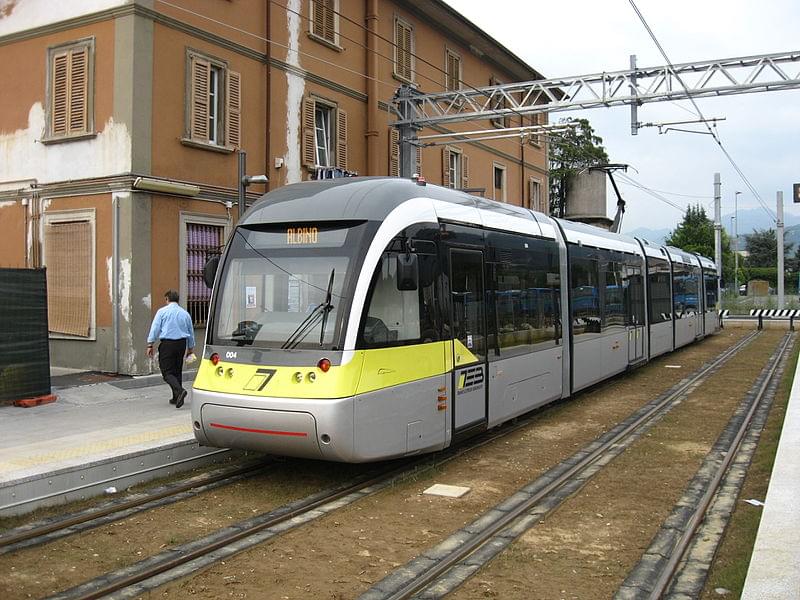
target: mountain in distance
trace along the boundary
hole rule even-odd
[[[737,214],[738,224],[738,235],[743,236],[751,233],[756,229],[760,230],[775,229],[776,225],[771,216],[765,210],[760,209],[740,209]],[[800,217],[785,211],[784,212],[784,224],[787,231],[789,227],[800,225]],[[732,237],[733,233],[732,219],[733,213],[732,212],[722,216],[721,221],[723,227]],[[713,213],[708,216],[713,220]],[[770,207],[774,211],[775,207]]]
[[[663,245],[667,237],[671,234],[672,230],[667,228],[663,229],[651,229],[643,227],[640,227],[629,231],[623,231],[624,235],[643,238],[656,245]]]

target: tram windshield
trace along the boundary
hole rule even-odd
[[[343,316],[347,314],[352,295],[350,287],[355,278],[363,249],[361,241],[366,227],[365,223],[244,226],[236,228],[228,250],[213,313],[212,330],[212,344],[292,349],[297,348],[321,348],[334,350],[339,347]]]

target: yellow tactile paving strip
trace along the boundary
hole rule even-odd
[[[37,467],[48,464],[58,465],[70,461],[89,456],[96,456],[97,460],[120,448],[136,447],[172,438],[191,436],[192,430],[191,422],[147,431],[140,431],[134,434],[114,435],[100,439],[90,440],[85,439],[92,436],[73,436],[76,445],[72,445],[66,440],[61,441],[62,448],[56,450],[52,449],[54,442],[48,441],[21,447],[15,449],[15,456],[11,457],[7,456],[0,458],[0,474]],[[111,429],[105,432],[106,437],[115,430]]]

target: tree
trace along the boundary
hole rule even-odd
[[[666,240],[666,244],[673,246],[714,259],[715,255],[714,228],[713,221],[707,216],[704,208],[699,204],[695,206],[689,206],[682,221]],[[730,282],[733,278],[734,260],[730,238],[725,230],[721,230],[722,249],[723,279]]]
[[[756,229],[752,234],[746,236],[746,248],[748,255],[746,263],[748,267],[777,267],[777,237],[775,229],[761,230]],[[790,253],[795,244],[784,242],[784,256]]]
[[[566,200],[571,178],[587,167],[603,165],[609,162],[608,156],[602,145],[602,138],[595,135],[592,127],[587,119],[579,119],[567,118],[560,121],[562,123],[574,123],[578,125],[552,138],[549,148],[549,168],[550,211],[552,215],[563,216],[566,208]]]

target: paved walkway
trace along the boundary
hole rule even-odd
[[[76,480],[84,480],[80,469],[105,464],[108,471],[115,471],[114,462],[138,456],[140,463],[146,456],[165,448],[190,447],[192,452],[196,450],[191,421],[191,391],[183,407],[179,409],[168,403],[171,393],[169,387],[157,376],[144,377],[53,389],[59,399],[54,403],[28,408],[0,405],[0,515],[5,507],[17,503],[26,492],[21,486],[30,481],[30,487],[48,486],[43,480],[58,477],[68,480],[62,485],[76,487]],[[36,498],[54,493],[45,488],[31,493]],[[185,377],[184,387],[190,389],[193,373]],[[60,484],[50,483],[54,492]]]

